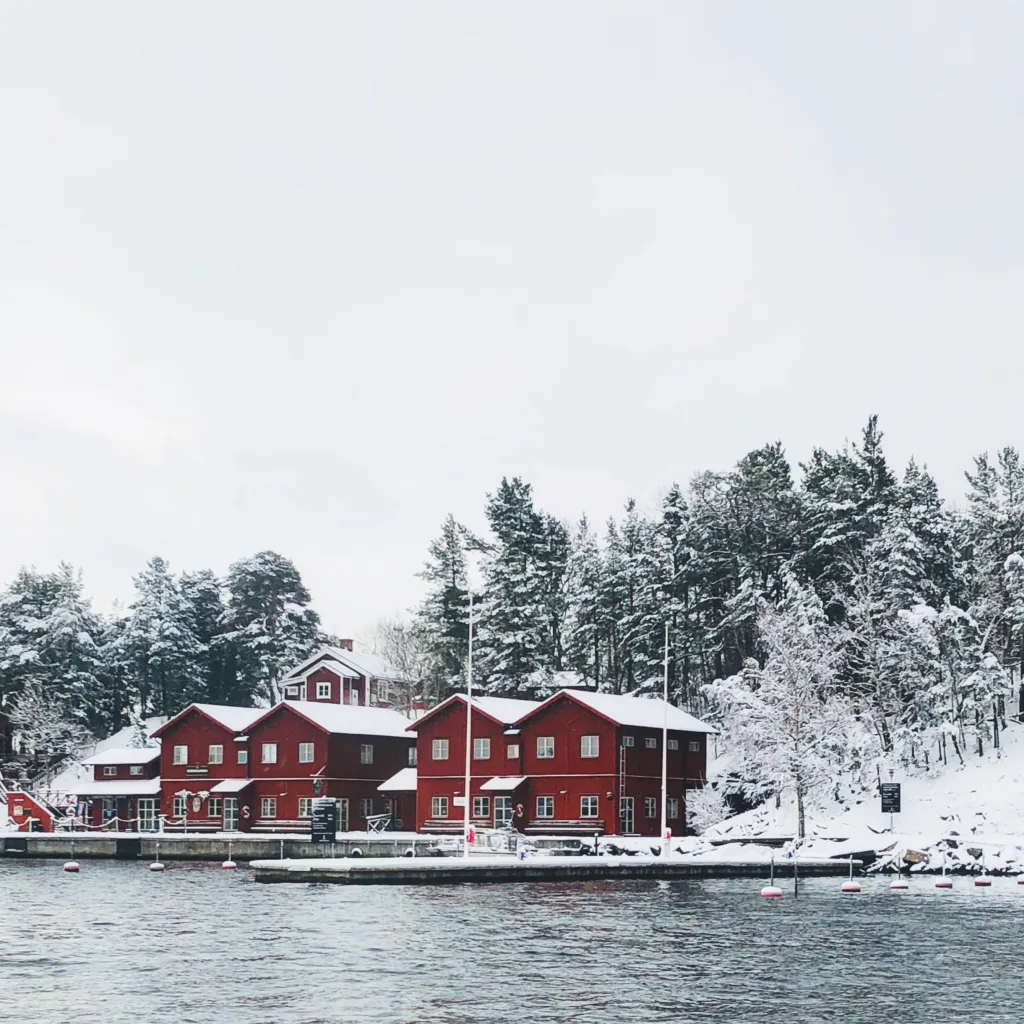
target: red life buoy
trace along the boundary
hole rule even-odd
[[[467,832],[467,841],[471,846],[475,841],[475,830],[471,825]]]

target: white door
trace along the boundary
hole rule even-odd
[[[620,834],[625,835],[632,834],[634,830],[634,797],[622,797],[620,800]]]
[[[137,807],[138,827],[139,831],[156,831],[157,827],[157,819],[156,800],[152,798],[139,798]]]
[[[347,832],[349,829],[349,801],[346,797],[336,801],[338,808],[338,832]]]
[[[503,828],[508,826],[511,822],[513,814],[513,809],[512,798],[509,796],[496,796],[494,799],[494,824],[495,828]]]
[[[224,831],[237,831],[239,823],[239,806],[237,797],[225,797],[223,807],[223,827]]]

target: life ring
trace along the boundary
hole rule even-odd
[[[202,801],[200,797],[197,796],[192,799],[192,808],[193,812],[198,813],[201,809],[202,805]]]

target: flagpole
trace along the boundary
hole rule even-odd
[[[470,854],[470,800],[472,742],[471,727],[472,687],[473,623],[473,591],[469,588],[469,610],[467,674],[465,772],[464,787],[464,857],[468,858]]]
[[[663,727],[662,748],[662,780],[661,803],[661,835],[663,846],[663,857],[669,857],[670,839],[668,834],[667,815],[667,758],[669,679],[669,623],[666,619],[665,626],[664,659]]]

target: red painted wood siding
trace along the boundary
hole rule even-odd
[[[34,818],[40,822],[44,832],[54,832],[53,816],[30,795],[20,791],[8,791],[7,814],[15,823],[19,831],[30,832],[30,819]]]
[[[160,759],[156,758],[147,764],[134,766],[142,769],[141,773],[132,775],[131,766],[126,764],[116,765],[94,765],[94,781],[109,781],[136,780],[155,778],[160,775]],[[112,767],[116,769],[115,774],[106,774],[105,769]]]

